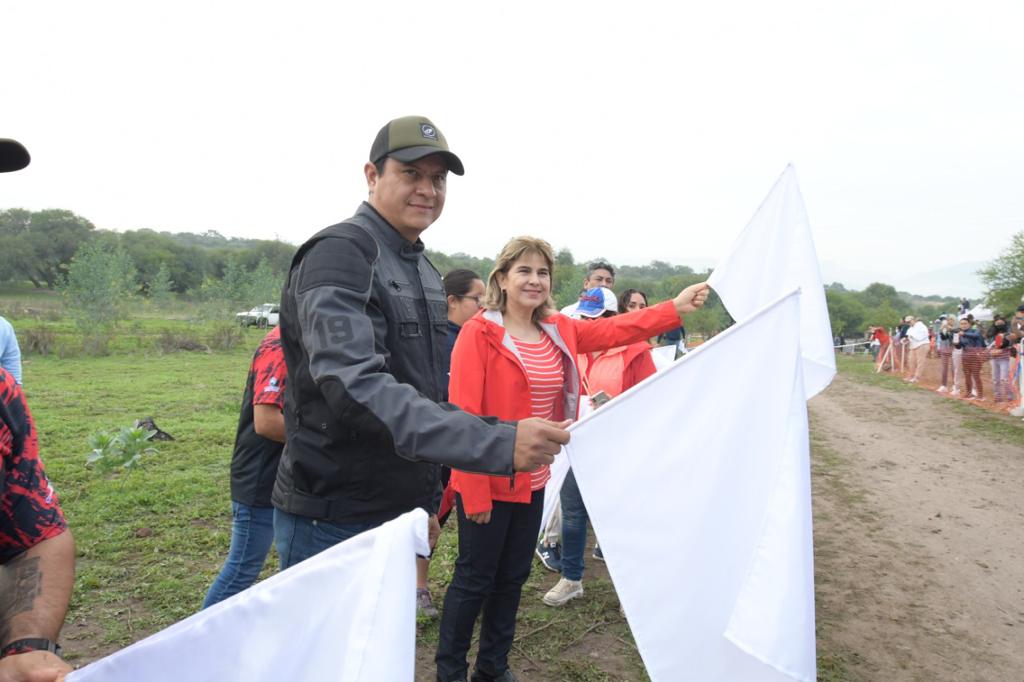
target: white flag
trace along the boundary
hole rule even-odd
[[[560,504],[560,490],[570,469],[568,458],[559,455],[550,466],[550,478],[546,484],[540,537],[545,536],[553,515]],[[658,373],[673,365],[678,347],[674,344],[651,349],[651,355]],[[581,397],[579,413],[576,422],[581,422],[595,411],[586,395]]]
[[[574,427],[571,441],[565,448],[637,644],[651,680],[742,680],[748,682],[815,679],[814,597],[806,404],[800,358],[800,295],[793,292],[626,392]],[[756,351],[766,338],[774,339],[771,359]]]
[[[726,308],[736,321],[743,320],[772,301],[795,288],[801,288],[800,342],[804,364],[803,370],[807,397],[812,397],[829,385],[835,374],[835,358],[826,302],[820,271],[807,216],[793,167],[788,165],[726,257],[718,264],[708,282],[721,298]],[[771,347],[778,347],[773,339]]]
[[[356,536],[195,615],[67,676],[69,682],[205,681],[244,680],[248,682],[278,682],[282,680],[336,680],[350,682],[372,682],[415,679],[415,556],[429,554],[426,512],[417,509],[375,529]]]
[[[674,344],[652,348],[651,355],[657,371],[661,371],[672,365],[676,358],[677,346]]]

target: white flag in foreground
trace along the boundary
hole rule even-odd
[[[800,359],[800,295],[795,291],[723,333],[601,408],[589,419],[574,425],[571,442],[565,447],[640,652],[652,680],[741,680],[749,682],[816,678],[809,465],[806,406]],[[771,358],[757,351],[766,339],[773,339]]]
[[[721,298],[726,308],[736,321],[743,320],[789,291],[801,287],[800,341],[804,364],[803,370],[807,398],[812,397],[829,385],[835,374],[835,359],[825,296],[809,223],[793,167],[788,165],[732,247],[731,251],[715,269],[708,282]]]
[[[417,509],[373,530],[361,534],[264,581],[251,588],[67,676],[70,682],[203,681],[245,680],[249,682],[292,680],[330,680],[369,682],[414,679],[415,669],[415,555],[428,553],[426,512]]]

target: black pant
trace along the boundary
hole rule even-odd
[[[530,504],[494,501],[489,524],[477,524],[466,519],[460,494],[456,496],[459,533],[459,553],[453,577],[445,597],[436,658],[438,680],[445,682],[465,678],[468,669],[467,658],[475,622],[482,608],[483,614],[476,672],[482,679],[500,676],[508,668],[507,657],[513,641],[521,590],[529,575],[543,511],[544,489],[533,492]]]

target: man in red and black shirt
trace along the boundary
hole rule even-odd
[[[56,643],[69,603],[74,575],[74,543],[53,490],[45,474],[39,457],[37,436],[32,418],[20,388],[12,376],[0,368],[0,681],[29,679],[39,682],[61,679],[72,669],[59,658],[60,648]],[[17,171],[27,166],[31,160],[27,150],[15,140],[0,139],[0,172]]]
[[[206,595],[203,609],[250,587],[260,574],[274,537],[271,495],[283,446],[285,429],[283,411],[287,373],[281,344],[279,327],[275,327],[265,336],[253,357],[247,380],[231,464],[232,538],[228,557],[221,571]]]
[[[55,493],[46,476],[39,456],[36,430],[22,392],[12,376],[0,368],[0,540],[0,656],[0,679],[6,679],[4,673],[26,663],[49,658],[55,669],[70,669],[54,655],[60,653],[56,641],[63,622],[70,597],[74,574],[74,544]]]

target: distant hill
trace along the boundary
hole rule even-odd
[[[848,290],[861,290],[873,282],[889,283],[901,292],[908,292],[917,297],[966,297],[971,300],[980,300],[985,288],[976,272],[988,263],[982,261],[968,262],[902,277],[902,272],[897,271],[882,273],[833,261],[823,261],[821,265],[824,282],[840,282]]]
[[[979,302],[984,292],[985,288],[977,272],[987,264],[983,261],[963,263],[914,275],[909,277],[896,280],[892,283],[898,290],[911,292],[923,296],[930,296],[934,295],[945,296],[966,297],[973,302]]]

